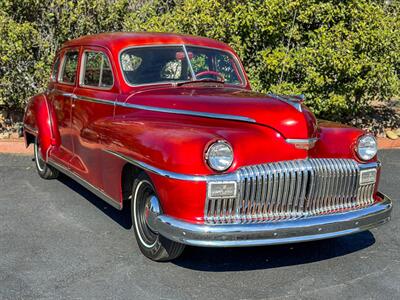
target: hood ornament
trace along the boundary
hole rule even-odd
[[[292,106],[297,110],[302,113],[302,109],[301,105],[304,101],[305,100],[305,96],[304,94],[296,95],[281,95],[275,94],[271,92],[268,92],[267,95],[274,98],[286,103]]]

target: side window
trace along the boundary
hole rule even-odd
[[[57,79],[58,71],[60,63],[60,56],[57,56],[57,57],[54,63],[52,71],[51,78],[52,81],[56,81]]]
[[[77,51],[69,51],[65,53],[63,63],[61,74],[60,73],[59,80],[60,82],[70,84],[74,84],[76,80],[76,71],[77,69],[79,52]]]
[[[113,76],[109,60],[105,54],[101,52],[89,51],[85,51],[84,54],[82,75],[80,81],[81,85],[97,87],[104,88],[111,88],[114,82]]]

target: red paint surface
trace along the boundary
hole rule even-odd
[[[203,45],[228,51],[237,56],[230,47],[220,42],[204,38],[171,34],[125,33],[115,33],[84,37],[65,43],[61,52],[70,47],[79,48],[81,53],[86,49],[102,50],[109,57],[114,75],[114,86],[110,90],[82,87],[77,83],[72,87],[54,81],[49,84],[49,92],[33,97],[28,104],[25,116],[25,124],[38,132],[44,153],[50,147],[50,157],[63,165],[122,204],[121,177],[125,161],[103,151],[107,149],[115,151],[158,168],[178,173],[197,175],[215,174],[204,161],[204,151],[214,140],[225,139],[232,145],[235,155],[233,166],[226,172],[231,172],[242,166],[285,160],[302,159],[309,157],[356,158],[354,147],[363,131],[338,124],[323,121],[317,125],[314,115],[304,106],[301,113],[288,104],[259,93],[252,92],[247,78],[243,88],[224,87],[152,85],[131,87],[124,82],[119,65],[118,57],[121,50],[133,46],[169,44]],[[206,188],[206,183],[174,180],[149,173],[157,190],[164,213],[195,222],[203,219]],[[106,100],[166,108],[242,116],[254,119],[256,124],[227,120],[211,119],[192,116],[147,111],[143,110],[83,101],[76,101],[56,93],[54,89],[67,93]],[[319,137],[314,149],[307,150],[296,149],[294,145],[286,143],[285,139],[306,138]],[[26,129],[27,133],[36,134],[33,130]]]

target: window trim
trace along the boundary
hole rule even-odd
[[[100,90],[111,90],[114,88],[115,84],[115,79],[113,70],[111,62],[108,56],[104,51],[100,50],[88,49],[84,49],[81,56],[80,70],[79,79],[79,87],[95,89]],[[109,64],[112,76],[112,84],[109,86],[105,87],[89,85],[85,85],[84,82],[84,73],[86,69],[85,56],[87,52],[96,53],[101,53],[107,60]]]
[[[62,60],[62,56],[59,52],[56,56],[56,57],[53,62],[52,68],[51,69],[50,80],[53,82],[58,82],[58,80],[59,72]],[[58,61],[58,65],[55,76],[53,74],[55,70],[54,68],[56,65]]]
[[[240,75],[242,76],[243,82],[240,84],[233,84],[225,83],[227,86],[237,88],[246,88],[249,83],[247,78],[245,75],[244,69],[242,65],[238,59],[235,53],[229,50],[213,47],[200,45],[188,44],[155,44],[143,45],[129,46],[121,49],[118,54],[118,67],[122,74],[123,80],[127,86],[132,87],[136,87],[156,85],[169,85],[179,83],[177,82],[165,82],[165,81],[149,83],[135,85],[130,83],[127,79],[122,68],[122,63],[121,58],[124,51],[131,49],[139,48],[162,47],[167,47],[180,46],[186,49],[186,47],[194,47],[212,49],[217,50],[231,54],[235,62],[239,68]]]
[[[57,80],[57,82],[62,84],[71,86],[75,86],[77,81],[76,79],[78,74],[77,74],[79,66],[80,53],[80,49],[78,48],[73,48],[71,49],[67,49],[63,52],[62,56],[62,60],[60,65]],[[78,57],[77,66],[75,72],[75,79],[73,83],[70,82],[66,82],[62,80],[62,76],[64,71],[66,55],[69,52],[76,52],[78,53]]]

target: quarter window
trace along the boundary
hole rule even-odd
[[[107,57],[104,53],[100,52],[89,51],[85,51],[84,54],[83,65],[83,69],[82,76],[80,82],[81,85],[97,87],[102,88],[108,88],[112,87],[113,83],[113,76],[110,63]]]
[[[77,51],[69,51],[65,53],[62,70],[59,80],[60,81],[64,83],[70,84],[74,84],[76,80],[76,71],[77,69],[79,52]]]

